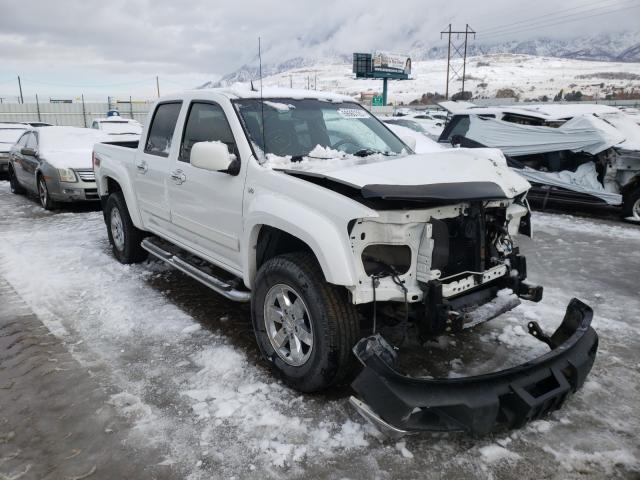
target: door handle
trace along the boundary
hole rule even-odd
[[[181,169],[177,169],[170,174],[171,177],[174,182],[179,185],[185,182],[186,180],[186,176],[182,170]]]
[[[148,168],[147,166],[147,162],[146,161],[142,161],[142,162],[136,164],[136,167],[138,171],[142,173],[146,173]]]

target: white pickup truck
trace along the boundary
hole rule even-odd
[[[481,376],[437,380],[411,377],[400,372],[396,360],[400,351],[381,335],[387,325],[397,324],[420,340],[473,326],[515,307],[521,300],[540,301],[543,288],[526,285],[526,263],[515,243],[519,233],[530,235],[530,213],[526,199],[529,183],[508,168],[502,152],[492,149],[458,149],[421,155],[350,98],[316,91],[214,89],[192,91],[160,99],[151,112],[139,144],[94,146],[94,169],[109,237],[115,257],[122,263],[141,261],[150,253],[234,301],[251,301],[251,315],[257,342],[267,362],[290,386],[309,393],[353,380],[351,402],[361,414],[392,435],[421,430],[462,430],[479,434],[503,427],[515,427],[559,407],[570,392],[580,388],[595,358],[598,337],[590,326],[592,311],[574,298],[560,327],[550,338],[532,321],[529,332],[550,346],[550,353],[518,367]]]

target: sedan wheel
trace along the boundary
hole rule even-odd
[[[49,210],[53,210],[57,205],[51,198],[48,191],[47,187],[46,182],[43,176],[38,176],[38,193],[41,205],[44,209]]]

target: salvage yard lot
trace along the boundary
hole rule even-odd
[[[426,349],[426,353],[458,375],[525,361],[545,349],[525,333],[526,320],[537,320],[549,333],[559,324],[570,297],[577,296],[596,310],[593,325],[600,337],[598,357],[586,384],[562,409],[522,430],[476,439],[461,435],[425,435],[405,438],[402,442],[384,440],[347,405],[348,389],[326,395],[306,396],[293,391],[274,379],[261,362],[250,325],[249,309],[222,299],[191,279],[154,261],[132,266],[119,265],[111,255],[101,212],[76,208],[53,213],[43,211],[34,200],[10,194],[8,182],[0,182],[0,275],[105,392],[97,401],[109,407],[122,444],[139,452],[134,459],[149,478],[375,478],[414,478],[427,475],[433,478],[636,478],[640,473],[640,348],[638,316],[640,309],[640,227],[607,220],[537,213],[534,218],[534,240],[523,239],[520,246],[528,257],[530,282],[545,285],[545,298],[540,305],[525,304],[503,317],[457,337],[444,337]],[[28,449],[41,448],[36,441],[21,445],[20,431],[7,431],[8,419],[19,414],[21,406],[3,401],[11,396],[0,389],[0,479],[13,478],[34,461]],[[94,457],[113,455],[112,439],[102,445],[94,443],[84,448],[94,450]],[[115,478],[109,462],[100,464],[89,478]],[[0,328],[16,313],[0,302]],[[22,478],[43,478],[42,470],[34,463]],[[59,431],[41,438],[56,438],[64,445],[66,432]],[[69,408],[65,415],[86,415],[87,410]],[[46,478],[61,478],[53,466]],[[69,388],[69,406],[78,400]],[[120,461],[134,461],[130,455]]]

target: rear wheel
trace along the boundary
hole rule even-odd
[[[10,184],[10,189],[12,193],[17,194],[24,194],[25,190],[20,184],[11,165],[10,164],[8,171],[9,180]]]
[[[147,258],[147,253],[141,246],[141,242],[144,237],[144,232],[135,227],[129,214],[124,197],[121,192],[117,192],[110,195],[107,201],[105,212],[105,219],[107,227],[108,237],[111,244],[114,255],[120,263],[127,264],[136,263],[142,261]]]
[[[625,218],[630,217],[636,220],[640,220],[640,186],[630,192],[624,197],[623,210],[623,215]]]
[[[319,391],[348,380],[358,365],[350,351],[359,338],[359,320],[356,308],[349,301],[345,290],[327,283],[314,256],[309,253],[299,252],[279,256],[269,260],[260,268],[256,278],[251,305],[253,326],[260,350],[271,366],[289,385],[303,392]]]
[[[38,175],[37,182],[37,186],[39,199],[42,207],[46,210],[53,210],[58,208],[58,203],[53,200],[50,196],[47,186],[46,181],[43,175]]]

